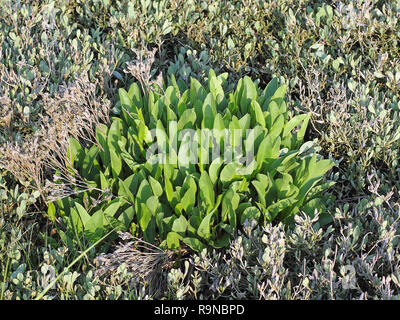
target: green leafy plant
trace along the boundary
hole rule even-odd
[[[68,156],[74,168],[90,187],[85,191],[55,202],[55,206],[50,206],[49,212],[53,216],[57,207],[70,234],[63,234],[66,241],[74,236],[93,243],[103,236],[110,227],[122,230],[130,229],[150,242],[158,241],[163,248],[178,249],[182,242],[195,250],[200,250],[208,245],[218,248],[227,246],[233,234],[247,220],[255,219],[260,222],[279,220],[291,225],[294,215],[302,211],[314,217],[314,209],[323,212],[319,223],[324,224],[331,219],[324,206],[326,199],[320,194],[333,183],[322,182],[324,174],[333,166],[333,161],[324,159],[315,152],[313,142],[302,143],[311,114],[303,114],[291,117],[285,102],[286,85],[279,86],[277,79],[273,79],[263,91],[248,77],[240,79],[234,92],[224,93],[223,84],[229,76],[225,73],[218,76],[210,69],[207,88],[202,86],[194,77],[188,89],[182,81],[178,84],[172,75],[169,85],[162,94],[155,86],[144,95],[137,83],[133,83],[128,90],[120,89],[117,108],[119,115],[113,118],[110,127],[100,123],[96,129],[97,145],[83,147],[76,139],[71,139]],[[184,137],[185,130],[197,134],[198,139],[211,130],[212,138],[208,137],[194,147]],[[149,150],[158,149],[159,154],[149,154]],[[233,155],[233,161],[227,161],[229,155]],[[214,155],[216,149],[223,153]]]

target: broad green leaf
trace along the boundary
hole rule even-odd
[[[196,117],[196,113],[194,109],[186,109],[182,114],[178,122],[178,123],[177,127],[178,131],[188,128],[193,128],[195,127]]]
[[[174,250],[179,249],[180,246],[179,242],[182,238],[180,235],[175,232],[169,232],[167,235],[167,240],[166,238],[167,245],[169,249]]]
[[[273,161],[266,169],[270,174],[271,177],[274,177],[277,171],[281,172],[290,172],[291,170],[299,165],[295,158],[298,154],[297,150],[293,150],[288,152],[284,155]]]
[[[210,245],[217,249],[226,247],[229,245],[230,241],[230,234],[228,233],[226,233],[222,235],[223,236],[215,240],[209,240]]]
[[[220,82],[216,77],[211,77],[210,79],[209,77],[210,85],[210,91],[218,105],[220,105],[222,101],[223,103],[224,97],[224,92]],[[218,106],[222,108],[224,106]]]
[[[121,120],[116,118],[115,117],[108,131],[107,136],[107,142],[109,149],[115,149],[113,150],[117,152],[119,151],[119,147],[118,143],[121,139]]]
[[[249,221],[253,219],[254,219],[257,221],[260,219],[261,215],[261,213],[259,209],[253,206],[249,206],[251,207],[247,207],[243,212],[240,219],[241,224],[243,225],[246,219]]]
[[[228,72],[224,72],[226,73],[219,74],[217,77],[217,78],[220,82],[222,86],[224,86],[229,76]]]
[[[91,243],[93,243],[100,239],[103,235],[104,230],[103,221],[103,213],[100,209],[90,217],[90,218],[87,222],[85,228],[85,236],[87,240]]]
[[[163,220],[164,216],[165,215],[163,211],[159,212],[157,212],[156,217],[155,215],[156,225],[157,226],[160,239],[165,239],[166,235],[166,226]]]
[[[199,180],[200,195],[206,203],[209,208],[213,207],[215,203],[215,195],[212,181],[206,171],[203,171]]]
[[[258,197],[258,201],[262,203],[265,207],[266,203],[265,199],[267,190],[271,187],[271,180],[269,176],[268,175],[260,174],[260,173],[256,175],[257,180],[253,180],[252,183],[254,187],[256,190]]]
[[[90,216],[86,210],[82,205],[77,202],[75,202],[75,207],[80,217],[84,227],[86,227],[87,222],[90,218]]]
[[[222,170],[220,174],[220,181],[224,184],[230,182],[235,179],[239,177],[238,172],[237,172],[242,166],[241,164],[236,162],[232,162],[232,163],[227,164]]]
[[[292,130],[296,127],[303,121],[304,121],[308,114],[302,114],[294,117],[288,122],[285,124],[282,136],[285,137],[289,134],[290,134]]]
[[[132,195],[136,195],[137,193],[138,188],[144,178],[141,173],[134,173],[124,180],[124,183],[125,185],[129,190]]]
[[[205,245],[199,240],[195,238],[191,237],[187,237],[182,239],[182,241],[188,246],[195,251],[200,252],[205,248]]]
[[[141,91],[137,83],[135,82],[133,83],[132,83],[129,89],[128,95],[132,102],[132,106],[134,109],[132,109],[132,112],[135,112],[135,108],[136,109],[143,108],[144,105],[142,96]]]
[[[153,193],[150,185],[146,179],[145,179],[143,180],[142,180],[139,186],[136,197],[140,202],[145,203],[149,197],[153,196]]]
[[[190,94],[189,90],[186,90],[181,96],[179,101],[178,104],[178,115],[177,113],[178,118],[180,118],[185,110],[187,110],[189,102],[190,102],[189,94]],[[192,105],[193,107],[193,104]]]
[[[272,150],[273,145],[272,141],[272,137],[269,135],[267,135],[263,140],[260,145],[257,152],[256,157],[257,164],[257,168],[261,168],[262,164],[263,163],[266,158],[267,160],[269,153],[270,155],[270,150]]]
[[[177,107],[179,100],[178,94],[179,90],[172,86],[169,86],[165,91],[164,97],[168,100],[164,103],[168,106],[172,105],[171,108],[175,112],[177,111]]]
[[[284,99],[288,86],[285,84],[281,86],[276,90],[271,98],[271,100],[275,100]]]
[[[188,222],[188,226],[187,230],[189,234],[196,235],[197,235],[197,231],[199,226],[201,222],[201,217],[195,213],[191,215]]]
[[[171,202],[172,202],[173,196],[174,196],[174,192],[172,184],[169,178],[165,176],[165,191],[167,198],[168,201]]]
[[[228,219],[230,223],[230,225],[234,228],[236,228],[236,210],[239,204],[240,198],[238,194],[233,190],[232,186],[232,184],[228,190],[227,190],[223,196],[222,200],[221,217],[221,221],[225,223]]]
[[[157,212],[161,209],[161,206],[159,200],[157,196],[151,196],[151,197],[147,199],[146,204],[147,208],[149,209],[153,216],[156,216]]]
[[[285,209],[289,207],[295,202],[296,202],[296,199],[290,198],[286,199],[283,199],[276,202],[272,204],[267,207],[267,215],[266,217],[268,221],[273,221],[277,216],[277,215]]]
[[[109,218],[110,217],[114,217],[116,214],[121,205],[121,202],[118,200],[120,199],[115,199],[102,211],[104,211],[104,215],[105,219]]]
[[[328,182],[323,183],[316,186],[309,192],[307,198],[310,199],[311,199],[319,195],[320,193],[333,186],[337,182],[332,181],[328,181]]]
[[[183,210],[187,213],[192,209],[195,204],[196,200],[196,195],[197,187],[191,187],[187,189],[180,202],[181,205]]]
[[[251,102],[251,106],[253,114],[253,121],[256,121],[253,124],[257,123],[263,127],[267,126],[266,125],[264,115],[262,110],[259,104],[256,100],[254,100]]]
[[[86,154],[83,160],[81,172],[82,172],[82,176],[88,178],[91,171],[92,170],[95,159],[97,156],[99,152],[98,146],[94,145],[86,152]]]
[[[257,88],[253,81],[247,76],[246,75],[243,79],[243,92],[240,101],[240,109],[243,115],[245,115],[248,111],[250,104],[252,100],[257,99]]]
[[[188,225],[186,218],[182,215],[174,221],[172,225],[172,231],[177,233],[182,236],[184,235],[187,229]]]
[[[103,173],[103,172],[100,171],[99,174],[100,178],[100,182],[101,188],[102,190],[106,190],[110,188],[110,185],[107,179]]]
[[[163,191],[163,189],[160,183],[151,176],[149,176],[149,182],[152,189],[153,194],[158,197],[160,197],[162,195]]]
[[[297,136],[297,146],[299,146],[302,142],[304,138],[304,136],[306,132],[307,127],[311,116],[311,113],[308,113],[303,122],[298,132],[297,133],[296,138]]]
[[[96,139],[100,146],[100,156],[102,161],[104,165],[106,165],[110,163],[110,158],[109,149],[107,141],[108,131],[108,127],[104,124],[99,123],[96,127],[96,131],[95,136],[96,134]]]
[[[126,230],[127,229],[128,229],[134,217],[135,213],[134,208],[133,206],[129,206],[124,210],[118,218],[118,221],[122,222],[124,225]]]
[[[325,173],[333,167],[334,163],[330,160],[326,159],[324,160],[316,161],[316,154],[314,154],[313,157],[307,159],[308,165],[309,165],[308,170],[304,176],[302,180],[301,186],[299,188],[299,201],[301,204],[304,200],[307,194],[322,178]],[[295,183],[298,178],[296,175]]]
[[[77,236],[81,235],[83,230],[83,224],[81,218],[79,214],[75,208],[71,208],[70,211],[70,221],[74,231],[75,232]]]
[[[278,199],[282,199],[288,197],[291,189],[291,186],[293,182],[293,178],[289,174],[283,173],[281,178],[276,179],[274,183],[278,193],[277,192]]]
[[[123,151],[121,151],[120,155],[122,159],[134,173],[139,168],[143,165],[135,161],[131,155],[127,152]]]
[[[218,179],[220,169],[223,163],[223,160],[219,157],[217,157],[217,158],[213,160],[209,167],[209,176],[213,184],[214,185],[215,185]]]
[[[206,91],[199,81],[196,79],[191,77],[190,82],[191,82],[190,87],[190,92],[189,94],[190,100],[193,106],[194,106],[195,102],[200,100],[200,101],[204,99],[206,95]]]
[[[139,208],[139,209],[137,212],[138,221],[143,232],[146,232],[146,230],[152,218],[152,214],[148,207],[144,203],[140,203]]]
[[[72,166],[74,165],[75,160],[77,160],[78,168],[80,165],[80,163],[83,158],[84,154],[84,151],[82,147],[79,142],[75,139],[71,137],[69,140],[69,145],[67,149],[67,156]]]
[[[129,112],[133,112],[132,108],[133,104],[132,100],[128,93],[125,89],[121,88],[117,91],[119,92],[119,96],[121,104],[121,106],[126,108]]]
[[[203,122],[203,101],[201,100],[196,100],[194,103],[193,107],[196,113],[196,123],[198,127],[201,127]]]
[[[53,202],[50,202],[48,205],[48,207],[47,214],[52,222],[55,222],[55,218],[56,210],[55,206]]]
[[[206,97],[203,104],[202,109],[202,113],[203,117],[202,126],[201,126],[204,130],[204,128],[213,129],[214,120],[217,113],[216,106],[216,102],[212,94],[210,92]]]
[[[210,91],[213,95],[216,100],[219,94],[220,95],[224,96],[224,92],[220,81],[216,76],[210,76],[209,79],[209,83]]]
[[[156,137],[157,141],[158,149],[160,153],[165,153],[165,155],[167,151],[168,139],[165,128],[160,120],[158,120],[156,126]]]
[[[269,102],[278,88],[278,80],[277,78],[273,78],[268,84],[265,89],[263,93],[263,95],[265,98],[264,102],[259,104],[263,106],[263,111],[265,111],[267,109],[264,107],[268,106]]]
[[[221,114],[218,113],[215,117],[213,127],[214,130],[218,130],[222,132],[225,128],[225,125],[222,117]],[[217,138],[216,138],[217,140],[219,139]]]
[[[231,138],[231,146],[233,147],[237,147],[241,145],[241,138],[242,128],[240,123],[236,116],[233,116],[231,121],[229,125],[229,127]]]
[[[129,189],[129,185],[123,180],[119,178],[118,177],[119,182],[118,187],[119,185],[118,191],[118,195],[119,197],[123,197],[132,204],[134,203],[134,197],[130,190]]]
[[[269,134],[272,138],[274,138],[280,135],[283,129],[284,125],[284,117],[282,114],[278,116],[270,129]]]
[[[125,122],[129,125],[133,125],[134,121],[134,117],[136,116],[137,112],[136,108],[133,104],[132,100],[127,92],[122,88],[120,88],[119,91],[120,102],[120,106],[122,114],[122,116]]]
[[[110,148],[111,167],[112,173],[113,173],[113,177],[117,180],[120,175],[122,170],[122,162],[121,158],[116,151],[112,148]]]
[[[250,127],[251,123],[251,118],[250,114],[245,114],[239,121],[240,127],[242,130],[242,136],[245,136],[246,134],[246,129],[247,131]]]
[[[266,127],[270,130],[278,117],[281,113],[278,105],[275,101],[271,101],[268,105],[268,107],[267,111],[269,112],[265,120],[266,120]]]
[[[197,234],[201,237],[207,240],[211,238],[211,220],[213,216],[213,213],[210,213],[206,215],[202,220],[197,231]]]

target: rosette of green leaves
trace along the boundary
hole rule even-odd
[[[278,81],[274,78],[263,91],[248,77],[240,79],[234,92],[223,92],[227,74],[216,75],[212,69],[209,74],[207,87],[192,78],[189,88],[172,76],[170,84],[162,93],[154,89],[144,95],[137,83],[133,83],[128,90],[119,89],[118,116],[113,118],[110,126],[99,125],[96,130],[98,144],[86,149],[77,141],[72,139],[69,151],[74,167],[94,189],[55,203],[73,229],[93,242],[104,234],[109,227],[129,229],[151,242],[158,241],[164,248],[177,249],[184,243],[197,251],[208,245],[217,248],[227,246],[232,236],[245,220],[255,219],[260,222],[278,220],[291,224],[295,215],[301,211],[314,216],[315,209],[322,213],[320,223],[325,224],[331,220],[324,205],[326,197],[321,194],[333,183],[323,181],[325,173],[333,166],[333,161],[323,158],[310,148],[310,142],[302,143],[311,114],[290,117],[285,100],[286,85],[278,86]],[[214,129],[241,132],[241,139],[221,135],[216,137],[215,142],[200,145],[197,151],[199,159],[210,153],[215,144],[224,151],[229,144],[235,149],[237,141],[242,142],[243,154],[254,153],[254,159],[250,164],[237,161],[226,163],[222,154],[208,163],[200,162],[183,164],[178,162],[154,163],[147,162],[146,153],[156,142],[159,149],[171,160],[182,150],[184,142],[178,140],[176,148],[172,147],[171,134],[178,134],[186,129],[196,130],[199,134],[206,129]],[[253,132],[252,140],[248,139],[248,132]],[[154,129],[158,129],[156,135],[150,133]]]

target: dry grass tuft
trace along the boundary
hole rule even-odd
[[[151,85],[155,84],[162,89],[162,73],[159,74],[156,80],[151,81],[151,67],[153,64],[155,59],[156,47],[150,52],[142,43],[142,48],[138,49],[133,48],[132,50],[136,55],[137,58],[130,62],[126,62],[127,66],[124,72],[129,73],[138,80],[141,85],[143,92],[147,95],[150,90]]]
[[[111,104],[98,96],[97,91],[98,82],[91,83],[85,73],[69,84],[62,85],[54,97],[47,93],[42,94],[42,104],[44,112],[40,117],[39,129],[27,138],[17,140],[11,139],[0,146],[0,166],[11,172],[19,181],[25,185],[33,183],[33,187],[40,191],[43,199],[51,201],[70,195],[74,187],[89,188],[85,182],[73,168],[67,154],[70,136],[87,144],[96,143],[95,134],[95,128],[98,123],[108,123]],[[50,181],[50,173],[59,172],[58,183]]]
[[[115,251],[109,254],[102,254],[96,258],[95,262],[98,267],[95,272],[95,276],[109,276],[115,272],[121,264],[125,264],[128,271],[136,276],[130,280],[133,288],[136,284],[140,283],[149,285],[155,295],[164,293],[167,285],[165,269],[171,269],[171,263],[173,256],[173,251],[163,251],[158,247],[140,239],[134,237],[129,233],[118,232],[124,243],[117,244]]]

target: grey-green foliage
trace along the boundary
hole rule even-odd
[[[190,263],[195,267],[188,274],[185,268],[171,270],[168,276],[169,282],[169,297],[175,299],[214,299],[223,298],[246,299],[305,299],[309,300],[342,299],[400,299],[399,258],[398,223],[395,218],[399,212],[399,207],[391,208],[393,203],[383,204],[371,198],[351,208],[347,205],[338,208],[332,225],[325,229],[316,227],[317,218],[312,219],[306,216],[297,215],[294,232],[287,234],[283,224],[273,226],[269,225],[262,227],[249,223],[224,253],[215,251],[198,253],[191,257]]]

